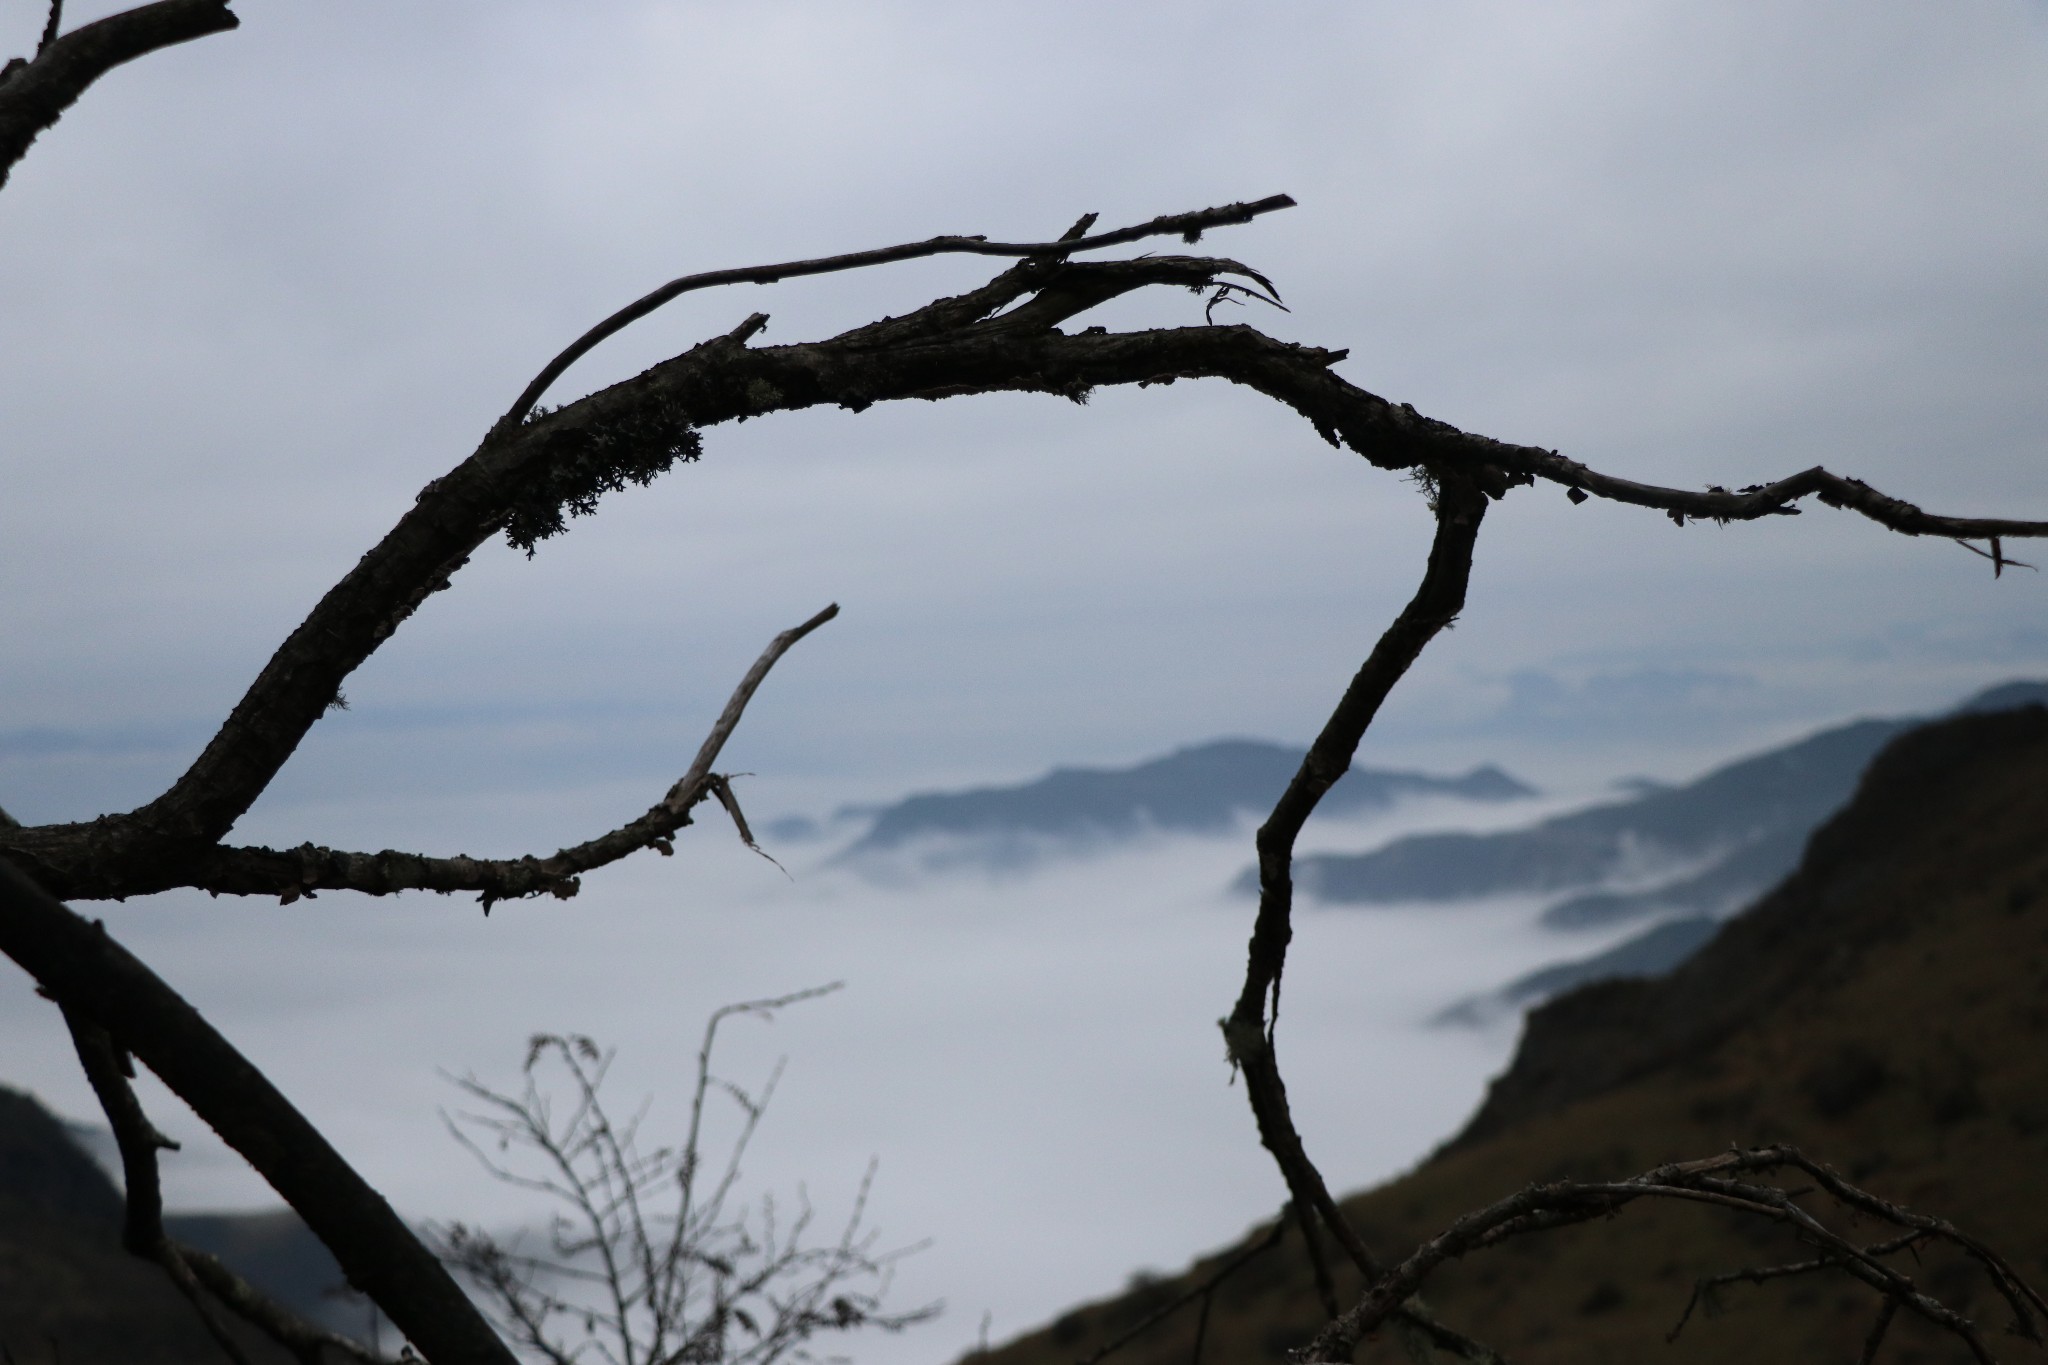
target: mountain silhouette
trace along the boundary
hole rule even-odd
[[[1026,861],[1048,847],[1081,848],[1111,844],[1154,831],[1203,834],[1228,832],[1247,816],[1263,814],[1281,794],[1302,760],[1303,749],[1266,741],[1222,738],[1127,767],[1061,767],[1029,783],[912,795],[874,812],[871,826],[839,856],[855,859],[937,839],[965,846],[965,860],[998,863]],[[1384,809],[1406,799],[1437,796],[1476,802],[1502,802],[1535,795],[1535,790],[1494,766],[1482,766],[1456,777],[1356,767],[1332,789],[1322,808],[1335,814]]]

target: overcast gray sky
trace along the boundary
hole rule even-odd
[[[670,274],[960,231],[1042,238],[1089,209],[1111,222],[1284,190],[1303,207],[1210,240],[1273,274],[1296,311],[1245,313],[1281,336],[1351,348],[1353,380],[1463,426],[1679,485],[1747,483],[1819,462],[1958,513],[2047,508],[2048,14],[2039,3],[1381,4],[280,4],[250,0],[241,29],[118,71],[37,145],[0,200],[6,487],[0,506],[0,760],[24,817],[82,814],[141,798],[186,760],[285,631],[569,335]],[[1305,737],[1415,573],[1427,517],[1410,487],[1334,450],[1255,395],[1185,385],[1070,404],[1024,396],[788,418],[710,434],[706,462],[608,504],[532,561],[493,548],[372,662],[276,794],[667,773],[766,636],[836,598],[847,614],[789,660],[742,735],[747,767],[890,789],[929,778],[1025,774],[1055,760],[1122,760],[1221,732]],[[2036,574],[1992,583],[1981,560],[1830,513],[1722,531],[1529,490],[1495,513],[1465,618],[1392,705],[1378,754],[1437,767],[1496,757],[1678,772],[1741,742],[1847,712],[1933,705],[1980,681],[2048,665],[2048,599]],[[953,261],[694,298],[603,349],[563,383],[568,397],[766,308],[772,340],[808,337],[971,281],[986,267]],[[1198,323],[1200,302],[1176,291],[1121,304],[1111,322]],[[2,10],[12,48],[31,44],[39,6]]]
[[[1271,274],[1295,311],[1241,314],[1281,337],[1351,349],[1348,378],[1460,426],[1678,486],[1748,484],[1819,463],[1948,512],[2048,516],[2048,9],[2036,0],[1515,3],[607,3],[243,3],[243,28],[118,70],[37,144],[0,203],[0,804],[26,820],[80,817],[146,800],[188,760],[282,635],[571,335],[671,275],[961,231],[1039,240],[1093,209],[1111,223],[1285,191],[1302,206],[1207,241]],[[769,635],[837,599],[845,614],[783,662],[729,751],[768,815],[939,782],[1028,776],[1056,762],[1130,760],[1221,733],[1306,738],[1418,573],[1428,518],[1413,488],[1340,452],[1254,394],[1185,384],[1072,404],[1014,396],[777,419],[707,434],[705,461],[618,497],[531,559],[490,547],[365,669],[247,825],[253,836],[512,852],[582,837],[637,810],[678,772],[729,688]],[[1667,777],[1846,714],[1930,709],[2004,677],[2048,674],[2048,583],[1830,511],[1723,530],[1525,489],[1492,514],[1465,617],[1398,692],[1364,759],[1446,770],[1495,759],[1548,786],[1647,772]],[[818,335],[974,282],[988,267],[946,261],[692,298],[599,351],[557,393],[585,392],[764,309],[772,342]],[[1200,300],[1176,291],[1118,303],[1110,325],[1199,324]],[[31,48],[42,7],[5,0],[0,51]]]

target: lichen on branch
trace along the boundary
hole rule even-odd
[[[560,424],[540,437],[541,458],[530,462],[529,482],[510,498],[503,528],[508,544],[532,557],[539,542],[565,531],[568,518],[593,514],[602,495],[631,485],[647,486],[678,462],[695,462],[703,451],[699,434],[678,402],[655,400],[609,414],[601,421]],[[544,425],[550,413],[537,413],[527,426]]]

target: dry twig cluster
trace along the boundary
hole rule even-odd
[[[905,1251],[877,1252],[875,1234],[862,1226],[873,1165],[860,1185],[851,1214],[835,1240],[809,1244],[815,1214],[801,1189],[792,1215],[767,1194],[753,1208],[735,1200],[742,1159],[771,1099],[780,1067],[759,1091],[750,1091],[714,1075],[712,1057],[719,1024],[738,1015],[769,1019],[778,1009],[835,990],[835,986],[724,1007],[710,1017],[699,1053],[686,1133],[680,1147],[642,1147],[639,1116],[618,1123],[600,1094],[613,1057],[584,1036],[536,1035],[530,1042],[521,1092],[501,1093],[471,1078],[457,1083],[478,1109],[449,1119],[450,1130],[497,1179],[546,1196],[556,1207],[540,1252],[457,1222],[437,1234],[441,1255],[477,1286],[514,1342],[554,1365],[568,1365],[588,1353],[612,1365],[690,1365],[693,1361],[764,1365],[787,1358],[809,1360],[812,1338],[867,1328],[895,1331],[932,1317],[937,1306],[892,1313],[883,1306],[892,1267]],[[741,1122],[721,1164],[707,1162],[706,1102],[716,1095],[737,1106]],[[547,1067],[566,1081],[566,1105],[538,1076]]]

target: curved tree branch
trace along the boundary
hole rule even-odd
[[[1746,520],[1781,512],[1814,494],[1904,532],[1982,538],[2048,535],[2048,522],[1941,517],[1818,469],[1742,493],[1659,488],[1601,475],[1550,451],[1471,434],[1354,386],[1331,369],[1345,353],[1289,344],[1242,325],[1067,335],[1055,325],[1109,298],[1156,284],[1206,289],[1243,266],[1216,258],[1165,257],[1088,263],[1031,257],[979,289],[819,342],[752,348],[762,316],[623,382],[494,434],[466,461],[422,490],[413,507],[284,641],[194,764],[160,797],[134,812],[86,824],[0,831],[0,847],[59,895],[121,896],[218,877],[277,891],[277,875],[253,869],[263,855],[229,856],[218,846],[326,710],[349,675],[496,532],[529,550],[610,489],[648,480],[698,452],[701,427],[829,404],[857,412],[880,401],[1028,390],[1079,399],[1096,387],[1216,377],[1246,386],[1295,410],[1332,444],[1348,447],[1382,469],[1455,472],[1492,496],[1542,477],[1580,497],[1597,495],[1684,514]],[[525,875],[446,867],[421,872],[421,884],[488,891],[491,876],[509,887]],[[394,874],[357,865],[317,872],[312,885],[374,885]]]
[[[1797,513],[1796,502],[1811,495],[1830,506],[1860,513],[1888,529],[1906,535],[1937,535],[1966,540],[2048,535],[2043,522],[1995,518],[1964,518],[1933,514],[1877,490],[1859,480],[1838,476],[1817,465],[1772,483],[1732,491],[1718,487],[1698,492],[1649,485],[1608,475],[1554,453],[1517,448],[1502,461],[1511,470],[1562,485],[1569,490],[1614,501],[1666,511],[1681,521],[1686,516],[1723,522]]]
[[[424,856],[390,850],[370,855],[306,845],[286,850],[222,847],[209,854],[184,883],[213,893],[278,895],[286,902],[324,890],[339,889],[381,895],[416,889],[440,892],[479,892],[486,914],[496,901],[545,894],[567,899],[578,893],[581,875],[648,848],[670,855],[674,834],[691,823],[694,807],[716,794],[734,817],[744,841],[754,843],[724,780],[711,768],[769,670],[794,644],[839,614],[835,603],[803,623],[776,635],[736,688],[686,773],[641,817],[607,833],[544,858],[493,859]]]
[[[54,6],[35,59],[11,61],[0,73],[0,187],[37,136],[52,126],[94,82],[114,67],[164,48],[237,27],[239,22],[224,0],[159,0],[88,24],[60,37],[53,36],[59,13]]]
[[[1061,259],[1075,252],[1095,250],[1165,235],[1177,235],[1194,244],[1207,229],[1246,223],[1263,214],[1296,206],[1292,197],[1282,194],[1255,201],[1159,217],[1144,223],[1093,235],[1082,235],[1095,216],[1084,217],[1081,230],[1050,243],[996,243],[979,236],[940,236],[917,242],[820,258],[703,272],[674,279],[609,316],[558,354],[528,385],[496,425],[501,430],[524,420],[545,393],[566,370],[600,343],[687,293],[732,284],[768,284],[787,279],[852,270],[945,254]],[[1237,272],[1272,290],[1270,283],[1258,273],[1239,266]]]
[[[1487,496],[1461,474],[1438,474],[1434,507],[1438,528],[1421,585],[1361,666],[1257,836],[1260,902],[1250,943],[1244,986],[1223,1027],[1230,1058],[1242,1071],[1262,1141],[1275,1158],[1297,1207],[1314,1211],[1368,1280],[1380,1274],[1380,1265],[1342,1213],[1294,1128],[1274,1048],[1279,990],[1291,934],[1293,848],[1300,831],[1325,793],[1348,771],[1360,740],[1389,692],[1439,632],[1449,627],[1463,608],[1477,535],[1486,510]]]
[[[768,672],[794,644],[839,614],[834,603],[801,624],[776,635],[739,683],[683,776],[645,814],[605,834],[547,856],[500,859],[428,856],[394,850],[363,854],[306,844],[285,851],[258,847],[209,846],[192,855],[163,859],[152,876],[146,866],[130,868],[94,861],[89,839],[63,844],[47,841],[53,829],[26,832],[22,854],[51,893],[84,898],[110,898],[187,886],[217,894],[277,895],[287,903],[323,890],[338,889],[381,895],[408,890],[480,893],[486,912],[497,901],[547,893],[566,900],[578,892],[581,875],[647,848],[670,854],[674,835],[691,822],[694,807],[715,794],[734,816],[745,842],[754,844],[724,779],[711,768]],[[82,829],[89,834],[109,828],[111,821],[53,828],[58,835]],[[52,848],[61,849],[61,859],[36,855]]]
[[[331,590],[280,647],[196,762],[162,797],[94,834],[99,863],[138,869],[189,863],[226,835],[333,701],[343,681],[492,535],[503,530],[525,549],[560,527],[564,510],[587,510],[600,490],[652,479],[676,460],[695,458],[698,427],[824,404],[860,409],[884,400],[1006,389],[1035,389],[1077,396],[1097,382],[1162,381],[1184,366],[1168,352],[1141,358],[1101,349],[1102,337],[1071,338],[1052,331],[1018,332],[1000,317],[983,324],[954,326],[936,339],[894,349],[866,329],[820,344],[750,349],[738,334],[710,341],[637,377],[491,438],[470,458],[421,492],[414,508]],[[1155,283],[1204,286],[1234,263],[1193,258],[1160,258],[1101,267],[1054,268],[1035,291],[1044,297],[1070,287],[1086,292],[1084,306]],[[943,300],[899,322],[914,328],[929,310],[945,316],[956,300]],[[1081,347],[1073,356],[1039,354],[1048,345]],[[53,852],[11,845],[47,864]]]

